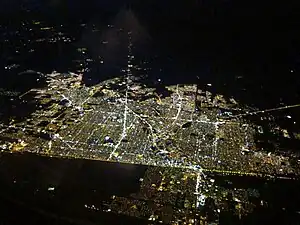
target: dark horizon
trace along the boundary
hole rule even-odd
[[[156,70],[153,72],[167,78],[163,80],[172,80],[168,77],[177,77],[174,81],[187,79],[193,81],[198,80],[200,84],[215,83],[214,87],[228,95],[237,97],[249,104],[253,100],[260,107],[269,102],[271,107],[283,102],[290,104],[298,104],[300,97],[298,89],[300,82],[299,75],[300,51],[300,33],[297,29],[299,18],[296,12],[300,5],[295,0],[286,5],[282,5],[269,2],[248,1],[244,2],[236,1],[205,1],[165,2],[161,3],[150,1],[140,3],[136,1],[125,1],[118,0],[106,2],[100,1],[91,1],[88,5],[83,1],[47,1],[42,3],[32,0],[33,1],[13,1],[1,2],[9,5],[13,12],[7,11],[7,19],[12,22],[33,17],[41,18],[47,25],[64,23],[69,25],[68,32],[76,38],[76,45],[87,44],[91,50],[91,54],[96,56],[104,53],[98,46],[98,42],[106,32],[105,24],[109,23],[114,24],[122,12],[130,11],[135,21],[147,37],[143,37],[144,44],[141,48],[141,52],[149,52],[155,59]],[[103,30],[98,36],[88,34],[81,28],[75,28],[79,23],[94,24]],[[13,13],[15,5],[21,6],[21,2],[32,11],[18,16]],[[234,92],[240,92],[241,88],[252,90],[253,95],[262,97],[251,99],[248,94],[238,97]],[[60,51],[62,64],[66,64]],[[135,25],[129,25],[131,29],[136,29]],[[160,69],[164,69],[164,74],[159,73]],[[124,13],[120,20],[127,17]],[[280,88],[285,90],[279,93]],[[14,15],[13,19],[8,15]],[[106,54],[110,51],[105,50]]]

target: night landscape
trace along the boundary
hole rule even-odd
[[[0,2],[1,81],[0,86],[0,224],[233,224],[300,224],[300,153],[300,61],[299,2],[280,3],[268,1],[203,1],[197,0],[175,1],[121,1],[13,0]]]

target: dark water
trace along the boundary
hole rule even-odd
[[[72,160],[51,158],[27,154],[1,154],[0,173],[0,204],[2,209],[0,213],[3,223],[16,224],[37,224],[41,223],[52,224],[148,224],[144,220],[86,209],[85,205],[105,208],[105,201],[109,202],[110,197],[114,195],[126,197],[138,192],[140,183],[139,179],[145,175],[146,166],[111,163],[87,160]],[[300,208],[298,203],[300,199],[299,191],[300,181],[270,179],[251,177],[229,176],[221,176],[207,173],[208,178],[213,178],[218,188],[224,188],[230,192],[236,189],[248,191],[250,202],[256,206],[253,212],[239,220],[234,211],[222,211],[219,218],[221,224],[255,224],[264,222],[266,224],[275,224],[279,221],[285,224],[295,224],[294,222],[299,220],[299,214]],[[249,194],[249,190],[256,190],[258,194]],[[228,205],[233,200],[228,197]],[[12,218],[10,214],[19,215]],[[260,205],[263,200],[265,205]],[[55,190],[47,190],[51,187]]]
[[[6,154],[1,156],[0,171],[1,177],[0,182],[1,186],[0,203],[3,210],[0,212],[2,222],[6,221],[10,222],[15,221],[16,224],[26,224],[30,221],[34,224],[47,222],[49,224],[105,224],[109,223],[116,224],[144,224],[143,220],[129,218],[125,216],[119,216],[99,211],[95,212],[84,207],[86,205],[104,209],[103,203],[108,202],[113,195],[126,197],[133,193],[138,192],[140,184],[139,180],[144,174],[147,167],[143,166],[109,163],[87,160],[77,160],[57,159],[45,157],[35,156],[31,154],[17,155]],[[21,215],[12,220],[9,216],[11,213]],[[49,191],[48,188],[55,189]]]

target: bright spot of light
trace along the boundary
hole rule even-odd
[[[54,191],[56,189],[54,187],[50,187],[49,186],[48,191]]]

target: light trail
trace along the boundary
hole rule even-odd
[[[128,60],[127,73],[125,74],[124,75],[126,82],[126,88],[124,105],[124,109],[123,124],[123,128],[121,136],[118,142],[115,146],[113,150],[110,154],[108,158],[108,160],[110,160],[117,150],[121,144],[122,140],[127,136],[127,129],[126,125],[127,123],[128,105],[128,99],[129,81],[129,77],[131,73],[131,69],[132,65],[130,64],[130,60]],[[131,40],[131,36],[129,35],[128,56],[131,56],[131,44],[132,46]]]
[[[118,142],[115,146],[113,151],[110,154],[108,158],[109,161],[115,153],[116,151],[119,147],[122,141],[127,135],[127,129],[126,125],[127,121],[128,105],[127,107],[128,99],[128,90],[126,90],[125,97],[125,102],[123,122],[123,128],[121,136]]]
[[[22,98],[23,97],[32,91],[34,91],[34,89],[30,89],[30,90],[26,92],[19,96],[19,98]]]
[[[213,152],[212,157],[213,155],[213,160],[215,160],[217,155],[217,147],[219,138],[217,134],[218,130],[218,125],[219,124],[215,123],[215,139],[213,143]]]
[[[153,128],[151,124],[145,119],[143,118],[132,110],[133,109],[128,108],[134,115],[140,119],[145,123],[147,124],[150,130],[150,131],[152,138],[153,145],[156,146],[155,139],[156,135],[154,135]]]
[[[67,97],[59,91],[57,91],[58,94],[64,98],[62,99],[65,99],[69,101],[71,105],[73,105],[72,101]]]
[[[196,185],[195,187],[196,203],[196,207],[198,208],[201,202],[201,198],[200,187],[201,179],[201,175],[200,171],[197,175]]]
[[[177,87],[176,92],[178,96],[179,103],[177,113],[172,124],[173,125],[174,125],[176,121],[177,121],[181,111],[182,107],[182,98],[180,94],[179,93],[179,87],[178,89],[179,85],[177,83]]]
[[[292,105],[279,107],[275,108],[268,109],[255,111],[250,112],[236,115],[228,116],[224,117],[227,118],[232,118],[245,116],[250,115],[254,115],[259,113],[263,113],[282,110],[293,108],[300,107],[300,104],[295,104],[297,105]]]

